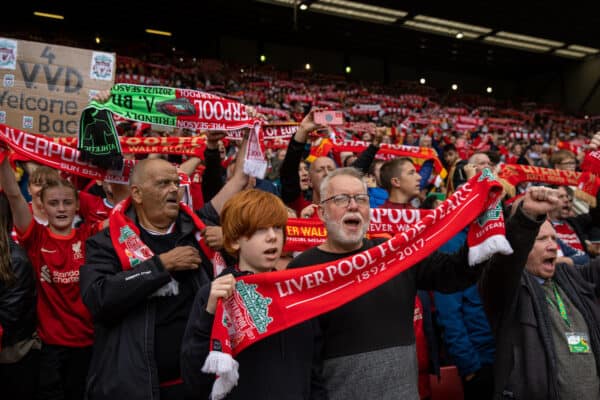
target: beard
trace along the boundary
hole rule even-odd
[[[344,228],[343,217],[341,221],[330,220],[325,216],[325,225],[327,232],[330,241],[342,247],[353,247],[362,244],[363,237],[364,238],[369,226],[368,221],[364,221],[362,217],[358,214],[354,214],[355,217],[360,218],[361,226],[359,230],[355,232],[346,232]]]

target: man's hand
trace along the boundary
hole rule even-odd
[[[97,94],[93,96],[91,100],[100,103],[105,103],[110,99],[111,95],[111,91],[109,90],[102,90],[97,93]]]
[[[376,127],[373,134],[372,143],[373,145],[379,147],[382,141],[382,140],[386,133],[387,129],[386,127]]]
[[[318,206],[317,204],[310,204],[301,210],[300,217],[303,218],[311,218],[317,210]]]
[[[475,165],[468,163],[463,167],[467,181],[473,177],[477,174],[477,171]]]
[[[211,314],[215,314],[217,301],[220,298],[226,299],[230,297],[235,289],[235,285],[236,281],[232,274],[228,274],[217,278],[211,283],[211,287],[209,297],[206,308],[206,311]]]
[[[588,240],[585,240],[587,251],[588,254],[593,257],[600,255],[600,243],[596,242],[592,242]]]
[[[206,242],[209,247],[215,250],[219,250],[223,248],[223,243],[222,226],[208,226],[201,232]]]
[[[198,269],[202,260],[199,252],[195,247],[189,246],[178,246],[167,252],[160,254],[159,257],[166,270],[171,271],[194,269]]]
[[[294,138],[297,142],[304,143],[307,141],[308,135],[311,132],[316,130],[327,129],[327,126],[323,125],[316,124],[314,121],[314,113],[317,111],[322,111],[322,109],[317,108],[313,108],[303,119],[300,124],[297,131],[294,136]]]
[[[540,216],[545,216],[550,211],[559,206],[559,201],[558,190],[539,186],[533,186],[528,188],[523,198],[522,205],[522,209],[528,217],[536,218]]]

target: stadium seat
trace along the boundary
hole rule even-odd
[[[431,389],[432,393],[431,400],[463,400],[463,392],[461,379],[455,366],[446,366],[441,368],[439,381],[437,376],[431,374]]]

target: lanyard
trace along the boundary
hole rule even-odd
[[[572,328],[566,311],[566,308],[557,289],[556,283],[552,282],[553,286],[553,290],[556,301],[556,304],[550,297],[546,296],[547,301],[556,308],[559,312],[562,318],[566,324],[568,328]]]

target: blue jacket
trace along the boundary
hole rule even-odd
[[[450,294],[445,294],[438,292],[434,292],[434,299],[437,311],[437,321],[444,333],[443,337],[448,353],[458,369],[461,376],[465,376],[475,372],[485,365],[492,365],[494,361],[495,348],[493,336],[485,314],[476,284],[465,290]],[[462,247],[467,236],[468,228],[465,228],[442,246],[439,251],[449,253],[453,253]]]
[[[370,207],[373,208],[377,208],[385,202],[389,196],[388,192],[384,189],[379,187],[375,187],[371,188],[368,188],[368,192],[370,199]]]
[[[477,285],[474,285],[465,290],[451,294],[433,293],[438,314],[438,324],[444,329],[444,341],[448,352],[458,369],[461,376],[465,376],[475,372],[485,365],[493,365],[495,354],[494,339],[480,298]]]
[[[588,264],[591,260],[587,253],[576,249],[570,246],[560,239],[556,239],[564,256],[571,258],[576,266],[580,266]]]

